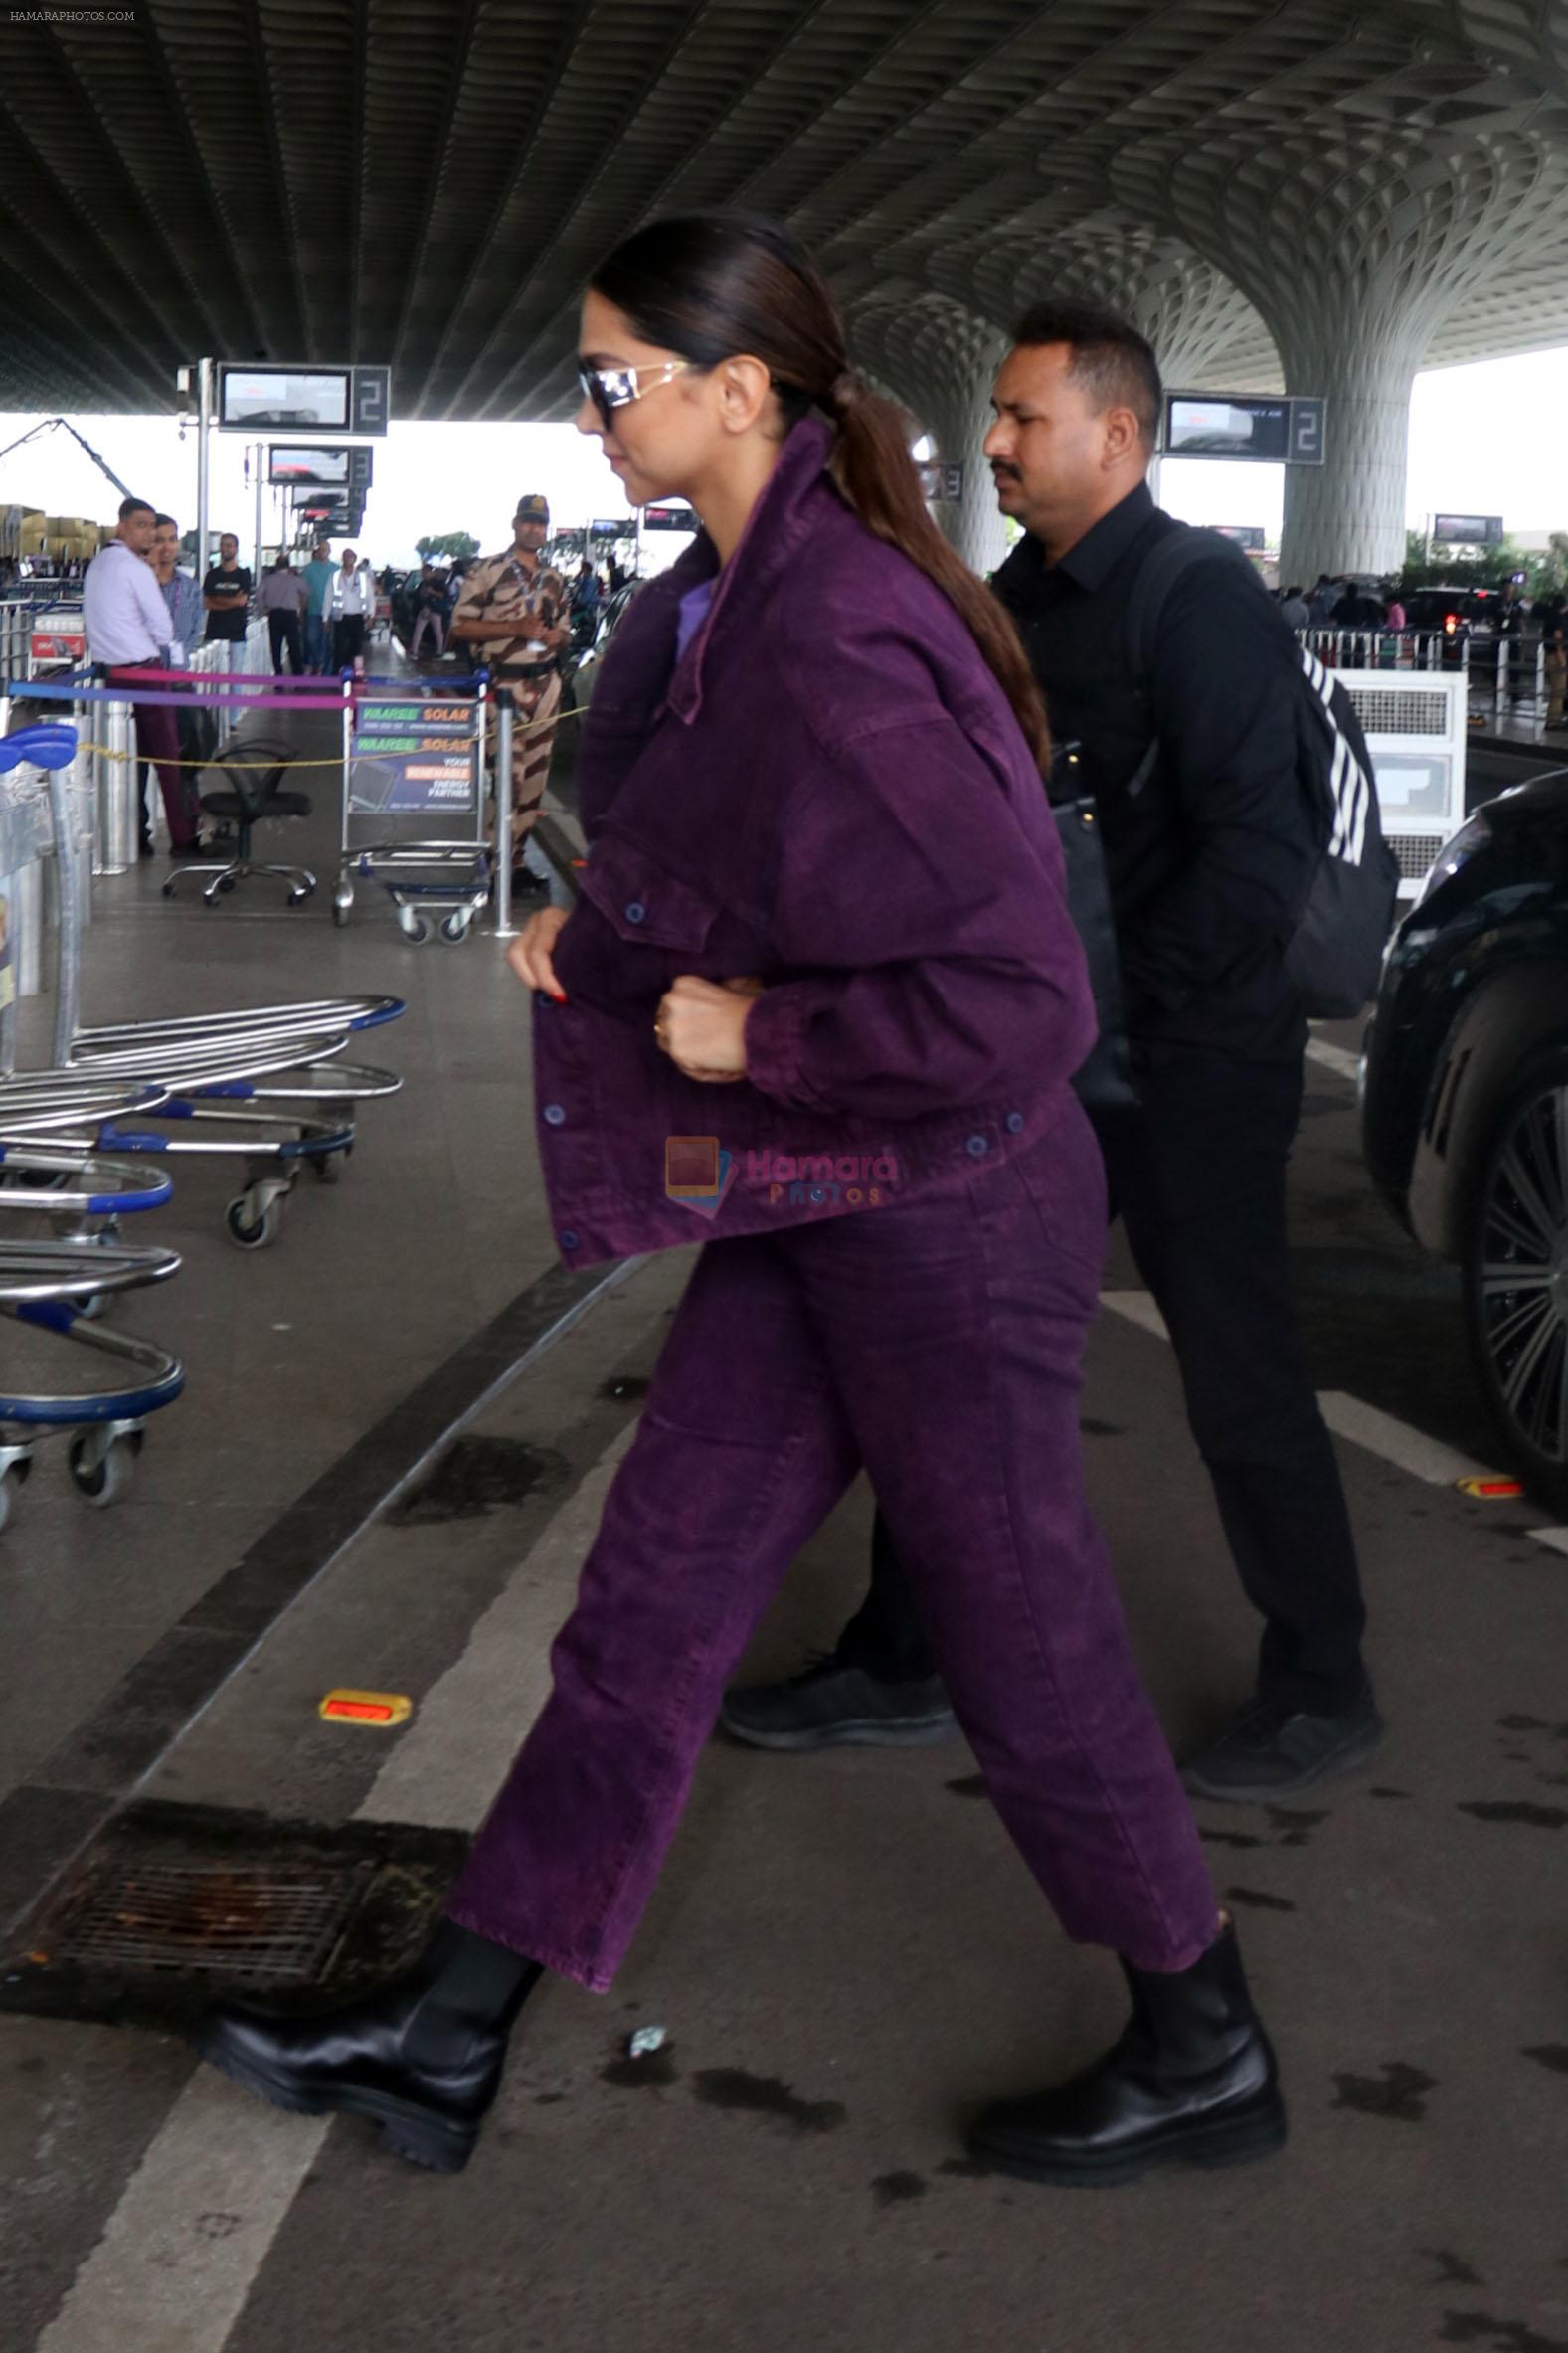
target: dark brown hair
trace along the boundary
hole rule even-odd
[[[868,388],[849,367],[842,316],[831,289],[804,249],[779,224],[740,212],[713,210],[665,219],[634,233],[593,273],[592,288],[624,313],[641,338],[708,370],[741,353],[766,363],[788,430],[813,407],[823,410],[837,429],[831,475],[848,505],[871,532],[909,557],[955,605],[999,683],[1042,770],[1050,757],[1045,707],[1008,615],[941,535],[926,506],[901,411]]]
[[[1097,304],[1067,299],[1041,301],[1026,311],[1013,333],[1016,346],[1066,345],[1073,355],[1068,373],[1098,404],[1097,414],[1117,405],[1128,408],[1136,416],[1144,445],[1151,451],[1156,447],[1163,396],[1159,367],[1152,346],[1132,325],[1116,313]]]

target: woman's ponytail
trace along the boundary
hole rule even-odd
[[[1043,774],[1050,760],[1050,736],[1044,703],[1012,622],[999,602],[946,541],[927,509],[917,466],[909,452],[904,416],[894,404],[872,392],[851,370],[840,372],[822,403],[838,430],[830,470],[842,496],[869,530],[907,555],[955,605],[1007,698]]]

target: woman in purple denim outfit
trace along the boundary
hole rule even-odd
[[[602,269],[583,308],[584,430],[598,433],[632,501],[688,495],[706,533],[633,607],[607,662],[580,755],[581,807],[592,846],[579,907],[535,916],[511,957],[535,996],[539,1146],[562,1255],[573,1264],[707,1238],[553,1657],[553,1692],[476,1839],[436,1939],[413,1975],[369,2001],[307,2023],[221,2012],[201,2037],[208,2058],[279,2105],[370,2113],[398,2153],[448,2170],[464,2163],[498,2084],[510,2026],[543,1968],[606,1989],[636,1930],[730,1674],[795,1552],[863,1467],[901,1543],[937,1653],[996,1809],[1070,1935],[1121,1956],[1134,2015],[1113,2052],[1067,2084],[986,2110],[969,2134],[985,2161],[1039,2180],[1122,2180],[1161,2161],[1234,2162],[1280,2144],[1286,2128],[1275,2073],[1167,1747],[1137,1678],[1105,1552],[1086,1506],[1075,1401],[1104,1248],[1106,1204],[1097,1148],[1068,1082],[1093,1040],[1093,1011],[1044,789],[1045,719],[1010,625],[930,522],[898,415],[849,373],[837,305],[785,233],[738,215],[702,215],[642,230]]]

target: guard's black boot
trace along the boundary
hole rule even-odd
[[[1250,2000],[1233,1928],[1229,1923],[1201,1959],[1180,1974],[1149,1973],[1123,1963],[1133,2002],[1133,2017],[1116,2046],[1095,2066],[1063,2085],[1024,2099],[996,2103],[982,2113],[968,2135],[971,2153],[989,2167],[1027,2179],[1067,2185],[1113,2184],[1132,2180],[1156,2164],[1179,2163],[1218,2166],[1245,2162],[1284,2145],[1288,2128],[1273,2050]]]
[[[381,2124],[384,2147],[434,2171],[458,2172],[466,2164],[500,2082],[509,2032],[541,1967],[444,1919],[412,1973],[359,2002],[317,2016],[271,2016],[237,2006],[212,2012],[192,2037],[201,2056],[242,2086],[283,2109],[311,2115],[340,2110],[369,2116]]]

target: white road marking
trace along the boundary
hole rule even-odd
[[[1359,1082],[1359,1055],[1314,1036],[1309,1041],[1306,1050],[1307,1059],[1347,1080],[1353,1085]]]
[[[286,2116],[246,2097],[204,2067],[194,2077],[155,2137],[56,2316],[37,2339],[37,2353],[215,2353],[231,2333],[272,2241],[325,2139],[329,2120]]]
[[[1169,1332],[1150,1294],[1145,1291],[1110,1291],[1101,1294],[1101,1305],[1105,1310],[1136,1325],[1160,1339],[1169,1342]]]
[[[81,2267],[56,2316],[36,2341],[40,2353],[222,2353],[295,2196],[316,2160],[332,2120],[280,2115],[202,2066],[192,2078],[129,2180],[99,2241]],[[549,1645],[572,1607],[580,1566],[598,1526],[608,1485],[635,1432],[632,1426],[606,1451],[472,1630],[463,1653],[432,1689],[359,1807],[357,1818],[468,1829],[476,1825],[549,1692]]]
[[[1526,1532],[1534,1541],[1561,1554],[1568,1555],[1568,1528],[1555,1526],[1530,1530]]]
[[[1318,1399],[1326,1421],[1332,1431],[1429,1484],[1453,1487],[1463,1479],[1490,1479],[1498,1476],[1493,1470],[1463,1455],[1375,1407],[1343,1392],[1323,1392]]]
[[[1331,1431],[1429,1484],[1454,1486],[1463,1479],[1493,1479],[1499,1474],[1433,1439],[1395,1417],[1344,1392],[1320,1392],[1318,1402]],[[1149,1293],[1142,1291],[1114,1291],[1102,1293],[1101,1306],[1167,1342],[1169,1333]],[[1568,1531],[1563,1533],[1563,1548],[1568,1550]]]
[[[426,1697],[359,1809],[359,1818],[464,1829],[474,1828],[512,1761],[516,1748],[544,1705],[550,1689],[549,1648],[572,1606],[581,1564],[597,1531],[610,1479],[635,1435],[632,1424],[601,1459],[473,1629],[463,1651]]]

